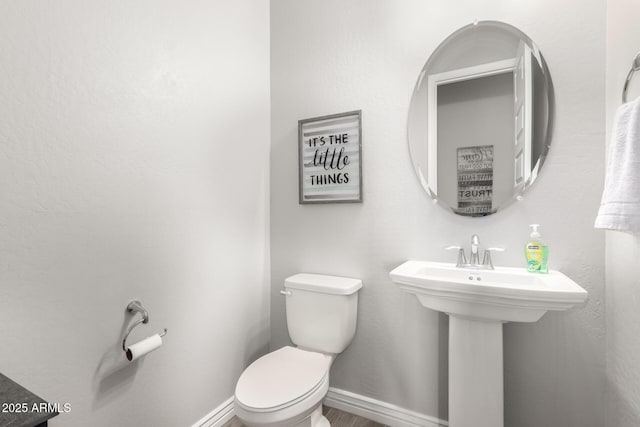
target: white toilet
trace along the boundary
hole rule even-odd
[[[298,274],[285,279],[285,290],[280,292],[286,297],[286,314],[288,329],[291,340],[297,347],[286,346],[264,356],[252,363],[240,376],[235,391],[235,415],[248,427],[282,426],[309,427],[330,426],[329,422],[322,414],[322,401],[328,391],[329,371],[333,361],[351,342],[355,334],[356,326],[358,292],[362,285],[362,280],[314,274]]]

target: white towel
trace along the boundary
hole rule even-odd
[[[635,100],[621,105],[616,112],[609,149],[604,190],[598,214],[595,223],[596,228],[630,232],[640,232],[640,97]]]

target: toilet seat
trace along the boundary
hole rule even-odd
[[[251,364],[243,373],[238,381],[235,392],[235,399],[237,404],[247,411],[255,413],[265,413],[278,411],[291,407],[312,396],[319,395],[320,401],[328,389],[328,374],[332,359],[329,355],[287,346],[261,357]]]

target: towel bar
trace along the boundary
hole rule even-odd
[[[632,66],[628,74],[627,75],[624,85],[622,95],[622,102],[625,103],[627,102],[627,92],[629,84],[632,79],[633,75],[636,71],[640,70],[640,53],[638,53],[635,58],[632,64]]]

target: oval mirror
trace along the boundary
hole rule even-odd
[[[425,64],[418,78],[409,111],[408,134],[410,153],[415,170],[424,188],[439,204],[457,214],[472,217],[490,215],[502,209],[518,198],[536,179],[544,162],[550,144],[553,106],[553,90],[548,68],[539,50],[529,37],[513,26],[495,21],[481,21],[459,29],[440,44]]]

